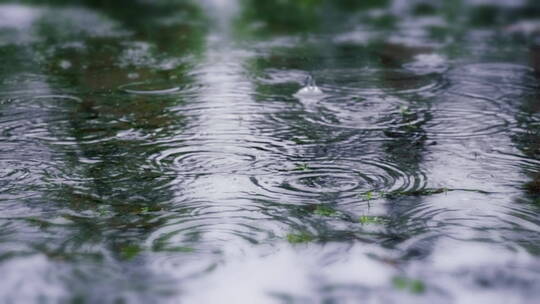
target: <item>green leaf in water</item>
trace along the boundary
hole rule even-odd
[[[369,202],[369,201],[386,197],[387,193],[382,191],[369,191],[362,194],[360,194],[360,197]]]
[[[337,211],[329,207],[325,206],[316,206],[318,207],[314,210],[314,214],[321,216],[325,216],[329,217],[337,215]]]
[[[406,115],[410,115],[412,113],[409,108],[408,106],[401,106],[400,109],[400,114],[405,116]]]
[[[304,232],[300,232],[302,233],[289,233],[287,236],[287,241],[292,244],[306,243],[314,240],[314,238],[311,234]]]
[[[176,252],[185,252],[183,253],[194,252],[195,250],[195,249],[191,247],[177,246],[175,247],[170,247],[163,250],[161,251]]]
[[[120,248],[120,255],[122,259],[126,260],[130,260],[134,258],[140,254],[142,250],[142,249],[140,246],[136,245],[127,245]]]
[[[425,285],[422,281],[405,277],[394,277],[392,281],[393,285],[396,289],[408,291],[414,294],[420,294],[425,292]]]
[[[420,294],[425,292],[425,286],[423,282],[419,280],[413,280],[411,283],[410,287],[410,291],[415,294]]]
[[[445,193],[445,194],[449,191],[453,191],[453,189],[443,188],[423,188],[425,189],[406,191],[394,191],[384,194],[385,197],[390,198],[395,198],[405,196],[425,196],[443,193]],[[462,190],[465,191],[474,191],[472,190]]]
[[[112,212],[105,206],[101,206],[97,208],[97,211],[99,215],[104,217],[107,216],[111,216],[112,214]]]
[[[305,163],[301,163],[303,164],[297,164],[295,169],[293,170],[298,171],[305,171],[309,169],[309,166]]]
[[[383,224],[385,221],[385,219],[381,217],[375,216],[370,216],[364,215],[359,217],[359,221],[362,225],[367,224]]]
[[[374,192],[373,191],[369,191],[364,194],[363,195],[364,198],[369,201],[375,198]]]

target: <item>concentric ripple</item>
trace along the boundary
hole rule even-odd
[[[411,115],[406,102],[398,98],[392,97],[376,97],[325,98],[313,107],[318,111],[310,115],[306,115],[306,120],[316,124],[321,124],[329,127],[362,130],[366,131],[373,130],[383,130],[389,128],[396,128],[405,126],[423,124],[427,119],[423,110]]]
[[[127,93],[135,94],[148,95],[158,95],[174,93],[180,91],[180,87],[176,86],[171,86],[170,84],[164,83],[139,82],[138,82],[134,82],[136,83],[132,83],[120,86],[119,89]]]
[[[144,81],[134,82],[122,85],[118,87],[119,90],[129,94],[142,95],[157,95],[180,94],[185,95],[194,94],[200,90],[201,90],[201,86],[195,86],[197,85],[183,83],[179,84],[171,81],[158,81]]]
[[[43,1],[29,0],[17,5],[0,5],[0,273],[0,295],[12,302],[169,303],[264,303],[268,302],[331,303],[393,302],[398,303],[532,303],[540,291],[534,271],[539,270],[540,134],[539,76],[540,54],[534,27],[525,39],[509,37],[500,29],[516,19],[534,17],[533,1],[464,1],[451,8],[428,1],[259,1],[253,0],[131,1],[127,12],[121,3],[94,3],[91,8],[36,5]]]
[[[245,175],[258,174],[270,174],[277,164],[267,157],[262,158],[263,153],[254,148],[244,147],[238,147],[222,148],[209,146],[205,149],[200,150],[195,147],[190,147],[172,148],[154,156],[152,160],[156,167],[170,170],[174,170],[178,174],[189,175],[212,174],[241,174]]]
[[[8,161],[0,160],[0,192],[2,192],[10,189],[13,187],[12,183],[19,183],[22,181],[26,180],[31,177],[31,173],[30,169],[26,166],[21,166],[21,162],[13,161]]]
[[[508,131],[513,124],[512,119],[503,113],[497,112],[492,112],[476,110],[450,108],[432,109],[433,119],[428,122],[425,127],[427,133],[437,138],[468,138],[481,136],[485,136]]]
[[[71,95],[39,95],[34,97],[29,103],[28,106],[43,109],[43,108],[48,109],[63,110],[71,105],[81,103],[82,99],[79,97]]]
[[[489,84],[498,92],[504,87],[505,90],[516,88],[523,90],[524,89],[537,89],[538,85],[532,73],[532,68],[522,65],[507,63],[476,63],[458,67],[449,72],[449,76],[456,79],[463,81],[478,83]]]
[[[329,194],[338,195],[343,199],[352,200],[369,191],[381,192],[402,191],[410,191],[423,188],[427,183],[423,172],[407,172],[400,169],[394,164],[383,161],[342,159],[338,161],[318,161],[306,162],[298,168],[285,171],[277,175],[252,176],[252,182],[262,190],[261,194],[290,203],[301,203],[308,199],[318,198]]]
[[[325,93],[329,94],[361,96],[395,94],[393,95],[409,94],[416,94],[433,93],[442,88],[445,84],[444,78],[435,74],[422,75],[416,74],[406,70],[396,69],[375,69],[366,68],[362,69],[346,69],[324,70],[317,75],[317,83]]]

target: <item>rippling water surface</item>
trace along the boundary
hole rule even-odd
[[[540,66],[540,6],[534,1],[335,1],[223,1],[89,1],[29,1],[0,3],[0,274],[0,303],[535,303],[540,297]]]

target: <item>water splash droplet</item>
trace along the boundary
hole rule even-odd
[[[308,103],[312,104],[317,102],[321,100],[325,95],[321,89],[317,86],[314,80],[310,75],[306,79],[304,87],[301,88],[294,96],[304,103]]]
[[[295,95],[319,95],[323,94],[322,90],[316,85],[315,81],[312,76],[308,76],[305,82],[305,86],[298,91]]]

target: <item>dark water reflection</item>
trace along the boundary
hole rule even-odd
[[[101,1],[27,1],[0,3],[0,274],[1,303],[388,303],[535,303],[540,291],[540,167],[539,64],[540,6],[534,1],[307,1]],[[319,87],[304,87],[311,76]]]

